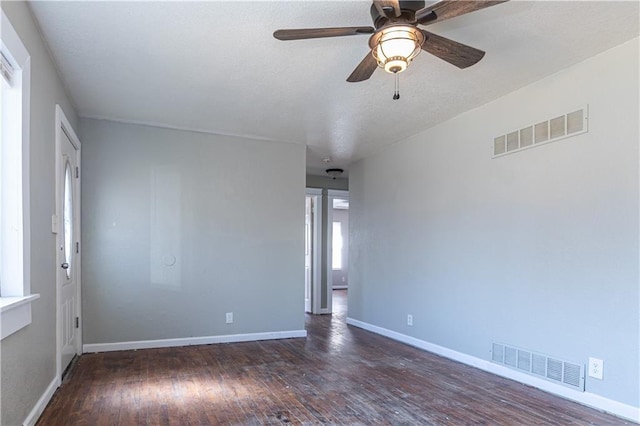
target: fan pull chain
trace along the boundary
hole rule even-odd
[[[400,98],[399,89],[399,73],[396,72],[395,75],[395,89],[393,97],[393,100],[397,100]]]

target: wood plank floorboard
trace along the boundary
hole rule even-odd
[[[307,338],[99,353],[82,355],[44,411],[37,425],[106,425],[313,425],[317,424],[354,425],[621,425],[629,422],[557,397],[538,390],[414,348],[345,324],[346,316],[346,290],[334,291],[334,314],[330,316],[306,316]]]

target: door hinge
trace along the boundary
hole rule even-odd
[[[76,253],[79,253],[79,242],[76,242]]]
[[[79,317],[75,317],[75,328],[79,328]]]
[[[75,168],[75,177],[78,178],[79,178],[79,168],[77,165]]]

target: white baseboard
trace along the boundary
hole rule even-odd
[[[474,367],[542,390],[573,401],[614,415],[640,424],[640,407],[636,407],[603,397],[599,395],[587,392],[580,392],[522,373],[489,361],[409,336],[387,329],[351,318],[347,318],[346,323],[418,348]]]
[[[22,426],[31,426],[35,425],[39,418],[42,413],[51,399],[56,390],[60,385],[60,379],[56,377],[52,381],[48,386],[45,391],[36,403],[24,421]]]
[[[215,336],[209,336],[182,338],[151,340],[107,343],[83,344],[83,353],[115,351],[171,347],[225,343],[255,341],[307,337],[307,330],[292,330],[290,331],[269,332]]]

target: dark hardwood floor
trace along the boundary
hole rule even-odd
[[[81,357],[40,418],[38,425],[233,425],[294,424],[489,425],[605,425],[628,424],[619,419],[525,386],[346,325],[346,291],[335,291],[333,316],[307,316],[308,339],[296,339],[87,354]]]

